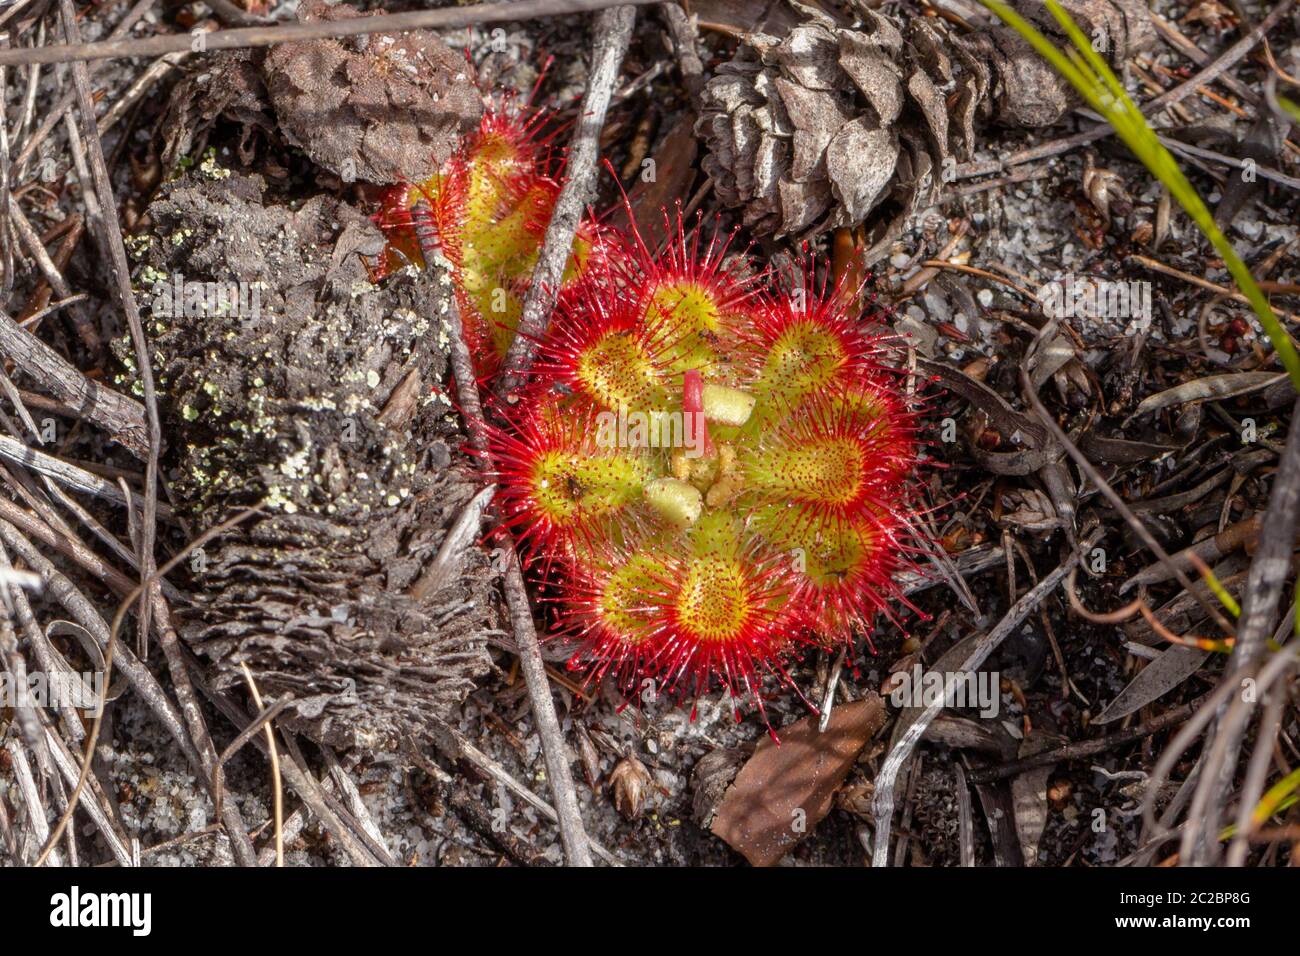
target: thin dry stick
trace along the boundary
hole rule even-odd
[[[46,593],[61,605],[74,620],[88,631],[105,650],[111,640],[108,626],[93,603],[26,538],[15,527],[0,519],[0,538],[40,576]],[[151,709],[163,727],[176,742],[197,773],[203,772],[201,762],[185,729],[181,716],[172,705],[150,670],[125,648],[118,648],[118,669],[129,680],[134,690]]]
[[[1204,711],[1218,720],[1222,731],[1206,740],[1199,765],[1200,772],[1182,828],[1178,858],[1181,864],[1188,866],[1216,864],[1222,844],[1219,823],[1223,807],[1233,798],[1234,792],[1217,795],[1206,780],[1218,775],[1218,768],[1225,767],[1230,777],[1235,776],[1235,767],[1239,754],[1239,740],[1255,708],[1254,696],[1247,696],[1236,682],[1225,682],[1220,686],[1230,692],[1217,705],[1222,708],[1226,701],[1226,711],[1219,714],[1214,706],[1207,706]],[[1260,695],[1267,696],[1272,684],[1295,664],[1296,656],[1294,647],[1286,649],[1268,661],[1261,671],[1257,666],[1246,675],[1255,681]],[[1196,845],[1203,840],[1213,845],[1214,851],[1207,851]]]
[[[1234,635],[1234,629],[1218,610],[1195,588],[1185,572],[1179,567],[1146,527],[1088,459],[1067,436],[1047,410],[1038,396],[1027,371],[1021,369],[1022,386],[1035,412],[1043,423],[1093,484],[1126,521],[1143,542],[1173,574],[1184,589],[1195,597],[1210,618],[1228,635]]]
[[[156,566],[153,554],[156,531],[157,474],[161,443],[161,428],[150,356],[139,311],[130,282],[130,269],[110,177],[97,128],[93,98],[86,64],[78,61],[72,67],[80,124],[92,177],[95,197],[100,206],[100,215],[92,218],[92,225],[97,227],[100,250],[107,260],[115,282],[116,297],[127,322],[143,392],[148,443],[144,487],[144,511],[139,546],[141,579],[146,581]],[[60,0],[60,13],[65,34],[71,43],[79,42],[80,35],[72,0]],[[139,655],[146,657],[147,637],[151,619],[152,601],[144,601],[139,614]],[[204,743],[196,738],[201,750]]]
[[[1240,293],[1204,278],[1178,269],[1142,255],[1134,254],[1127,259],[1162,274],[1167,275],[1242,304],[1249,304],[1249,299]],[[1279,310],[1277,313],[1279,317],[1293,322],[1300,318],[1294,313],[1286,313]],[[1260,282],[1261,288],[1269,292],[1268,283]]]
[[[1274,693],[1266,696],[1265,711],[1261,721],[1254,750],[1250,757],[1244,782],[1238,802],[1234,833],[1227,853],[1226,865],[1233,867],[1243,867],[1247,860],[1250,838],[1256,828],[1252,820],[1255,808],[1263,794],[1272,765],[1274,749],[1281,726],[1283,707],[1286,699],[1282,693]]]
[[[62,116],[71,106],[75,98],[75,90],[70,90],[63,94],[45,114],[39,125],[23,146],[15,163],[18,173],[16,179],[21,178],[27,162],[60,121]],[[119,39],[129,34],[139,20],[156,7],[156,0],[137,0],[134,6],[127,12],[113,29],[107,39]],[[98,70],[105,68],[102,63],[89,67],[90,74],[94,76]],[[33,64],[33,68],[37,68],[39,64]],[[43,46],[43,40],[38,46]]]
[[[125,116],[137,102],[158,83],[178,68],[191,55],[188,51],[165,56],[151,63],[128,87],[116,93],[109,108],[98,121],[98,130],[102,136]],[[191,35],[199,29],[209,33],[219,28],[214,21],[207,20],[197,23],[191,30]]]
[[[1185,143],[1169,136],[1159,135],[1158,140],[1173,152],[1189,157],[1200,159],[1237,169],[1247,169],[1261,178],[1273,181],[1292,189],[1300,189],[1300,179],[1285,174],[1278,170],[1258,162],[1253,157],[1242,159],[1219,152]]]
[[[362,828],[352,826],[330,801],[330,797],[326,789],[330,784],[319,785],[312,776],[305,760],[299,765],[286,737],[286,749],[282,756],[282,773],[290,788],[298,794],[306,807],[357,866],[396,865],[385,849],[378,847],[373,848],[359,840],[355,834],[363,832]],[[197,671],[195,681],[200,690],[233,725],[242,731],[276,711],[274,707],[253,719],[229,695],[216,691]],[[265,752],[265,743],[255,734],[251,734],[251,743]]]
[[[1153,25],[1166,44],[1188,58],[1198,67],[1204,67],[1212,58],[1178,30],[1177,26],[1166,20],[1158,14],[1152,12],[1151,19]],[[1259,96],[1245,84],[1230,75],[1220,77],[1220,83],[1228,90],[1240,98],[1252,103],[1259,103]]]
[[[504,535],[503,548],[509,558],[504,577],[504,589],[516,642],[556,806],[558,823],[567,861],[574,866],[592,866],[589,841],[582,823],[570,768],[568,752],[555,710],[518,559],[511,539]],[[449,328],[451,373],[455,383],[457,398],[468,435],[468,444],[486,465],[489,431],[485,420],[472,358],[465,341],[462,321],[454,292],[445,295],[445,312]],[[430,572],[426,572],[412,588],[412,594],[418,598],[431,592]],[[434,269],[439,261],[435,248],[421,244],[425,260]],[[430,312],[440,304],[430,295]]]
[[[500,764],[474,746],[459,731],[442,721],[435,719],[434,724],[437,731],[433,736],[435,744],[449,758],[455,760],[462,759],[469,762],[534,808],[543,816],[552,822],[558,822],[558,815],[552,806],[509,774]],[[623,862],[594,840],[589,840],[594,855],[611,866],[623,866]],[[426,770],[437,771],[436,764]]]
[[[484,514],[498,487],[494,484],[481,489],[464,507],[447,532],[434,558],[411,589],[411,595],[421,601],[435,594],[449,583],[462,566],[465,551],[478,537]]]
[[[247,744],[285,710],[296,702],[292,696],[285,696],[272,705],[261,710],[253,721],[248,724],[227,746],[219,755],[218,766],[223,767]],[[212,790],[218,793],[218,806],[224,797],[224,791],[220,790],[222,780],[214,778],[211,785]]]
[[[20,326],[4,312],[0,310],[0,354],[10,359],[78,417],[106,430],[111,437],[141,459],[147,456],[147,425],[143,408],[134,400],[89,379],[61,355],[30,332]]]
[[[1049,751],[973,771],[967,776],[971,784],[983,784],[1016,776],[1029,770],[1098,754],[1142,739],[1186,721],[1207,698],[1200,698],[1157,716],[1135,727],[1092,740],[1077,741]]]
[[[38,474],[51,478],[72,489],[101,498],[115,504],[125,506],[125,497],[116,485],[77,466],[28,446],[16,439],[0,434],[0,458],[22,466]]]
[[[272,774],[274,801],[275,847],[275,858],[276,866],[282,868],[284,863],[283,793],[278,750],[271,719],[267,719],[264,728]],[[241,667],[255,705],[260,710],[264,709],[263,701],[251,671],[246,662],[241,661]]]
[[[10,147],[7,122],[0,120],[0,271],[2,278],[0,283],[6,293],[13,289],[14,257],[10,232],[6,219],[10,194],[11,172]],[[7,101],[8,86],[5,68],[0,67],[0,93]],[[5,36],[1,48],[8,46],[9,38]]]
[[[578,225],[594,193],[600,134],[603,128],[608,107],[630,39],[636,11],[629,5],[602,10],[594,22],[596,46],[581,114],[566,159],[566,178],[555,205],[524,302],[515,337],[508,348],[495,389],[497,396],[506,400],[525,382],[537,343],[547,327]]]
[[[155,57],[183,51],[196,52],[269,46],[285,42],[409,31],[420,29],[453,29],[477,24],[496,23],[591,12],[615,6],[638,6],[660,0],[520,0],[516,2],[488,3],[343,20],[286,23],[275,26],[220,30],[198,38],[188,34],[170,34],[141,39],[117,39],[88,43],[72,40],[67,44],[0,51],[0,66],[58,63],[125,57]]]
[[[506,538],[502,544],[509,559],[504,576],[504,589],[520,659],[541,744],[566,859],[573,866],[592,866],[588,837],[582,822],[570,767],[570,757],[556,713],[521,570],[512,540]],[[449,296],[450,360],[459,402],[471,443],[480,453],[484,450],[487,431],[470,354],[464,338],[459,312],[454,296]]]
[[[13,773],[16,780],[18,793],[22,796],[27,808],[28,818],[38,840],[47,841],[51,851],[42,855],[33,866],[40,867],[48,857],[53,866],[62,866],[62,857],[54,847],[58,840],[51,841],[48,820],[48,813],[32,773],[26,750],[17,739],[12,739],[7,746],[13,765]]]
[[[668,26],[682,79],[697,113],[700,105],[700,96],[706,81],[703,63],[698,52],[698,36],[696,22],[675,2],[664,2],[660,9]]]
[[[158,616],[160,639],[186,723],[197,750],[206,764],[213,764],[217,756],[172,629],[165,620],[166,605],[160,590],[154,555],[157,503],[157,472],[161,443],[161,429],[150,357],[139,312],[130,283],[130,272],[118,212],[97,127],[87,67],[84,62],[73,62],[72,71],[77,97],[79,118],[101,215],[97,222],[101,252],[108,261],[115,283],[116,297],[126,319],[143,390],[148,437],[144,492],[144,510],[139,543],[140,592],[145,596],[139,611],[140,657],[144,656],[148,632],[154,617]],[[230,803],[223,812],[234,858],[241,866],[255,866],[257,857],[237,807]],[[60,12],[68,42],[75,45],[81,39],[72,0],[60,0]]]
[[[133,863],[129,847],[129,839],[116,827],[111,808],[99,782],[92,776],[87,782],[92,798],[81,803],[93,821],[118,864],[125,867],[130,867]],[[78,776],[78,766],[74,755],[68,745],[48,727],[45,727],[45,738],[54,763],[62,777],[69,786],[74,786]]]
[[[960,762],[955,767],[955,786],[958,802],[958,814],[960,857],[960,867],[975,867],[973,824],[973,816],[966,771]]]

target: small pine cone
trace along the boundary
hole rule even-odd
[[[483,633],[495,626],[487,555],[478,547],[465,548],[466,571],[436,587],[417,587],[440,538],[479,487],[449,466],[438,405],[424,398],[446,372],[445,331],[439,324],[449,298],[449,279],[436,269],[405,273],[378,287],[370,284],[357,251],[377,252],[383,241],[362,212],[331,196],[312,197],[294,208],[275,202],[262,180],[207,165],[165,185],[147,211],[151,230],[134,240],[141,286],[148,290],[148,323],[168,449],[164,458],[172,502],[193,533],[204,532],[259,502],[263,510],[206,543],[173,578],[188,594],[176,607],[179,635],[206,661],[206,677],[220,690],[243,686],[245,663],[267,702],[291,702],[276,723],[331,746],[379,748],[427,731],[430,717],[447,717],[491,667]]]
[[[878,258],[917,208],[934,200],[945,172],[974,153],[976,119],[1026,127],[1053,124],[1072,103],[1066,84],[1014,31],[999,25],[961,36],[944,21],[922,17],[900,25],[857,0],[837,16],[788,0],[804,19],[783,37],[753,33],[707,83],[696,131],[709,149],[703,163],[723,204],[741,209],[744,224],[759,234],[807,236],[830,228],[859,225],[870,218],[868,261]],[[1143,0],[1063,0],[1063,5],[1113,63],[1121,63],[1151,40],[1153,32]],[[1060,34],[1051,15],[1038,0],[1017,0],[1019,11],[1049,35]]]

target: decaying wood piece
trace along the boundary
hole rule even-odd
[[[869,224],[867,262],[878,259],[916,211],[936,199],[942,183],[953,180],[957,162],[970,159],[976,147],[976,122],[1036,127],[1054,124],[1074,102],[1066,81],[1009,27],[995,26],[963,34],[939,18],[913,18],[903,22],[875,10],[864,0],[815,6],[787,0],[802,20],[783,35],[748,34],[731,61],[722,65],[703,91],[703,110],[695,128],[709,150],[702,163],[721,202],[741,210],[744,224],[760,234],[808,236],[836,227]],[[1142,0],[1063,0],[1062,5],[1112,62],[1119,65],[1152,42],[1155,33]],[[1042,31],[1055,36],[1060,30],[1040,0],[1017,0],[1013,5]]]
[[[217,688],[234,686],[245,660],[268,701],[294,698],[278,723],[335,746],[376,745],[422,730],[428,714],[445,714],[490,666],[481,632],[491,627],[487,558],[478,547],[467,548],[466,573],[421,599],[408,594],[447,527],[479,488],[469,476],[450,471],[448,403],[433,386],[445,374],[447,276],[436,269],[393,277],[381,289],[370,283],[357,251],[374,247],[379,237],[363,214],[333,197],[315,197],[296,207],[276,203],[259,177],[243,177],[209,164],[165,188],[148,211],[153,232],[136,240],[137,281],[153,311],[149,319],[170,445],[165,461],[178,510],[200,533],[247,506],[263,502],[266,511],[220,538],[189,562],[192,605],[177,609],[181,633],[214,667]],[[424,383],[414,420],[400,429],[380,416],[390,396],[414,372]]]

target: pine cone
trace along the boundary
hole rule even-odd
[[[976,121],[1035,127],[1055,123],[1073,103],[1067,84],[1012,30],[1001,25],[961,35],[944,20],[916,18],[901,26],[857,0],[836,14],[788,0],[805,20],[781,37],[754,33],[706,85],[696,131],[706,142],[704,165],[723,204],[741,209],[744,224],[758,234],[806,236],[829,228],[858,225],[869,220],[867,261],[878,259],[917,208],[934,201],[945,172],[974,153]],[[1120,64],[1155,36],[1143,0],[1063,0],[1063,5],[1112,63]],[[1050,36],[1060,34],[1054,19],[1039,0],[1016,0],[1018,11]]]
[[[450,280],[434,268],[395,277],[381,287],[369,284],[357,250],[374,251],[381,237],[360,211],[330,196],[316,196],[293,208],[275,202],[261,180],[209,165],[165,185],[147,211],[152,230],[135,246],[142,266],[137,279],[149,292],[149,327],[169,448],[165,459],[174,506],[198,534],[260,501],[264,510],[208,543],[174,579],[190,593],[176,610],[180,635],[208,663],[207,676],[219,690],[242,685],[245,663],[267,701],[292,700],[276,723],[333,746],[387,746],[427,730],[429,716],[443,717],[460,704],[490,665],[483,634],[495,625],[487,555],[476,546],[465,550],[466,571],[426,595],[415,587],[444,530],[480,487],[449,467],[438,408],[423,398],[446,371],[444,315]]]

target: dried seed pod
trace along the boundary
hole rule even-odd
[[[1067,85],[1015,32],[999,25],[962,36],[943,20],[922,18],[901,25],[858,0],[833,14],[788,0],[806,18],[782,37],[749,34],[733,58],[706,85],[696,130],[709,149],[702,163],[723,203],[741,210],[744,223],[757,233],[800,236],[870,222],[867,262],[878,259],[915,211],[935,198],[943,181],[976,147],[976,120],[1040,127],[1056,121],[1072,102]],[[1113,63],[1120,63],[1154,35],[1141,0],[1065,0],[1063,5]],[[1058,33],[1055,22],[1037,0],[1021,0],[1016,6],[1048,33]]]
[[[378,232],[364,215],[334,198],[315,197],[296,209],[267,202],[261,180],[210,167],[167,185],[148,211],[156,232],[132,242],[144,263],[135,280],[144,289],[169,449],[164,460],[174,503],[196,534],[259,502],[265,510],[209,543],[188,561],[190,602],[177,608],[182,636],[212,665],[217,686],[241,684],[241,663],[247,661],[265,698],[294,700],[282,718],[287,725],[334,745],[377,745],[419,730],[423,714],[445,714],[489,667],[482,631],[493,626],[487,558],[479,548],[468,549],[467,572],[426,598],[412,596],[412,584],[477,485],[447,469],[451,460],[439,435],[447,405],[426,399],[407,415],[384,415],[390,401],[407,402],[409,376],[421,377],[425,395],[446,372],[439,319],[451,295],[445,273],[435,269],[393,277],[382,289],[369,284],[357,250],[382,246]]]
[[[615,807],[626,820],[633,820],[639,817],[644,809],[652,779],[644,764],[634,755],[628,755],[618,762],[611,772],[609,782]]]

